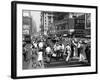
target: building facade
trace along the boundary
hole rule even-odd
[[[91,20],[90,15],[91,17],[90,13],[89,16],[88,13],[84,13],[78,16],[75,16],[74,21],[75,19],[75,27],[74,25],[75,31],[74,36],[77,37],[86,37],[88,34],[90,37],[91,33],[91,27],[90,29],[91,24]],[[89,17],[86,16],[88,15]],[[87,23],[88,20],[88,25]],[[88,28],[87,29],[87,27],[88,27]]]
[[[31,32],[32,32],[32,19],[29,11],[23,11],[23,19],[22,20],[23,20],[23,23],[22,23],[22,37],[23,37],[23,40],[27,41],[31,35]],[[27,36],[28,38],[25,38]],[[27,39],[27,40],[26,39]]]
[[[53,23],[53,13],[51,12],[47,12],[43,11],[42,13],[41,11],[41,24],[42,28],[41,26],[42,31],[46,36],[50,28],[52,23]]]
[[[54,21],[55,28],[56,30],[56,34],[63,34],[61,35],[66,34],[67,34],[73,37],[82,37],[83,38],[87,36],[87,35],[90,36],[91,34],[91,27],[90,29],[91,23],[91,17],[90,19],[91,15],[88,13],[67,13],[65,14],[64,14],[63,18],[60,20],[58,20]],[[58,17],[60,17],[59,15]],[[63,16],[63,13],[62,14]]]
[[[59,18],[55,20],[54,19],[55,31],[57,35],[62,35],[63,37],[64,34],[68,34],[70,32],[68,31],[74,30],[74,19],[70,13],[60,13],[62,12],[58,13],[61,14],[57,16],[57,14],[55,15]]]
[[[90,35],[91,33],[91,27],[90,29],[91,23],[91,14],[87,13],[75,13],[65,12],[67,13],[63,12],[42,12],[41,15],[41,22],[43,33],[46,34],[49,32],[51,34],[61,35],[63,36],[65,34],[69,35],[73,37],[85,37],[86,35]]]

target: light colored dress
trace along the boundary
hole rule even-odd
[[[42,57],[43,52],[39,51],[41,52],[38,52],[38,61],[42,61],[43,59],[43,55]]]

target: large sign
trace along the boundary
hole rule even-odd
[[[92,14],[88,13],[86,15],[86,25],[85,29],[90,29],[91,27],[91,15]]]
[[[30,25],[23,25],[23,30],[29,29],[28,30],[30,29]]]
[[[23,30],[23,34],[29,35],[29,30]]]

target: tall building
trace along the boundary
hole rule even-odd
[[[56,33],[57,35],[62,34],[60,35],[67,34],[68,34],[71,29],[74,29],[74,20],[71,13],[65,12],[58,12],[54,13],[54,22]]]
[[[51,25],[53,22],[53,14],[54,13],[50,12],[45,11],[47,12],[44,11],[42,12],[41,13],[41,24],[42,28],[41,26],[42,32],[46,35],[47,35],[49,28],[50,30]]]
[[[77,37],[86,37],[87,35],[90,36],[91,32],[91,27],[90,29],[91,25],[91,19],[90,21],[91,17],[90,19],[91,15],[92,14],[86,13],[80,13],[82,14],[77,13],[77,16],[76,14],[74,18],[75,22],[75,26],[74,24],[75,33],[74,36]]]
[[[32,31],[31,31],[32,30],[32,19],[30,15],[30,12],[29,11],[23,11],[23,19],[22,20],[23,20],[23,23],[22,23],[22,36],[24,41],[26,38],[25,38],[26,36],[30,36]],[[27,39],[29,39],[27,38]],[[26,41],[27,41],[27,40]]]
[[[42,12],[41,15],[41,23],[42,27],[41,27],[42,29],[41,30],[45,33],[43,34],[47,34],[48,30],[50,34],[54,34],[58,35],[61,34],[59,35],[67,34],[71,36],[71,35],[75,37],[83,37],[87,35],[90,35],[90,32],[91,28],[90,30],[91,23],[90,18],[90,14],[86,13],[78,13],[64,12]]]

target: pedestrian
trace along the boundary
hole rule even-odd
[[[49,55],[50,55],[52,51],[51,52],[51,48],[52,47],[48,46],[46,48],[46,54]]]
[[[35,42],[33,42],[33,48],[37,48],[37,43]]]
[[[25,48],[24,46],[23,51],[23,60],[26,61],[27,61],[27,53],[28,53]]]
[[[60,46],[61,46],[60,49],[60,56],[63,57],[64,53],[64,51],[65,47],[63,43],[61,43]]]
[[[73,49],[73,58],[77,58],[78,54],[77,46],[78,44],[76,37],[73,41],[72,39],[73,46],[74,44]]]
[[[78,43],[80,44],[79,49],[80,47],[80,54],[79,58],[80,56],[79,61],[86,61],[86,57],[85,48],[86,48],[85,44],[81,43],[83,42],[81,41]]]
[[[55,53],[57,49],[57,43],[55,43],[53,48],[54,50]]]
[[[43,62],[43,58],[44,48],[43,50],[44,44],[42,40],[38,43],[38,53],[37,51],[38,57],[38,63],[39,67],[43,68],[44,66]]]
[[[43,49],[44,44],[43,41],[40,41],[38,44],[39,49]]]
[[[91,60],[91,47],[88,43],[86,46],[85,52],[87,57],[88,63],[90,63],[91,62],[90,58]]]
[[[38,57],[37,50],[38,49],[34,48],[32,50],[32,64],[33,62],[32,67],[36,68],[37,66],[37,61]]]
[[[69,44],[67,44],[66,47],[66,52],[67,54],[66,61],[69,61],[71,54],[71,48]]]
[[[50,62],[52,53],[52,50],[50,46],[47,46],[46,49],[46,54],[47,62]]]
[[[64,44],[61,44],[61,49],[64,50]]]
[[[71,39],[71,57],[75,56],[74,55],[74,45]]]
[[[61,46],[58,42],[56,48],[57,46],[56,51],[58,59],[61,55],[60,50],[61,52]]]
[[[41,69],[42,68],[44,67],[43,58],[43,51],[39,50],[41,51],[38,51],[38,65]]]

